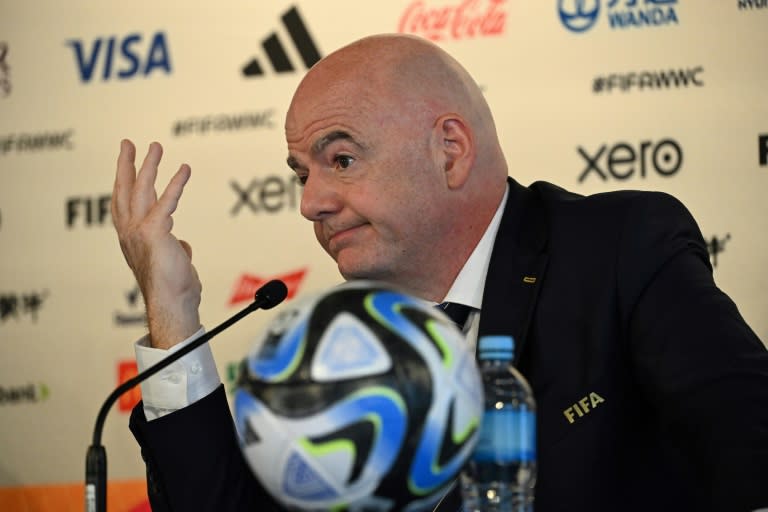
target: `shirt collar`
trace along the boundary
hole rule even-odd
[[[507,183],[504,195],[494,215],[485,232],[459,273],[442,302],[454,302],[470,306],[477,309],[481,309],[483,292],[491,255],[494,243],[501,219],[509,194],[509,186]]]

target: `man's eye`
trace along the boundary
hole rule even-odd
[[[338,167],[342,169],[346,169],[354,162],[354,158],[347,155],[337,155],[334,160]]]

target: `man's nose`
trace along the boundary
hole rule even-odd
[[[318,170],[314,172],[310,172],[304,184],[300,207],[301,215],[311,221],[316,221],[321,220],[330,214],[334,213],[340,209],[340,198],[333,185],[331,178],[324,175],[322,170]]]

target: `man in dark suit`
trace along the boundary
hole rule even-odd
[[[541,181],[525,188],[509,177],[491,113],[478,87],[456,61],[432,44],[409,36],[378,36],[360,40],[326,57],[308,72],[295,94],[286,119],[288,163],[305,185],[300,212],[313,223],[318,241],[336,262],[343,278],[385,280],[425,300],[461,302],[481,311],[473,334],[508,334],[517,339],[516,365],[531,382],[538,405],[538,475],[536,511],[577,510],[752,510],[768,506],[768,351],[742,319],[732,301],[715,286],[704,241],[692,217],[676,199],[661,193],[621,192],[582,197]],[[265,510],[276,507],[251,474],[240,453],[222,386],[215,375],[201,386],[194,375],[211,374],[210,352],[176,366],[184,385],[180,392],[143,387],[145,403],[134,410],[130,424],[147,462],[150,497],[156,510]],[[150,335],[136,355],[146,363],[199,334],[200,281],[191,263],[191,249],[171,234],[171,218],[191,170],[183,165],[158,200],[153,189],[162,148],[153,143],[137,176],[133,144],[123,141],[114,192],[113,217],[124,253],[140,284],[147,307]],[[441,510],[456,509],[456,493],[446,499]]]

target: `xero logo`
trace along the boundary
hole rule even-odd
[[[670,138],[666,138],[657,142],[647,141],[642,141],[636,146],[626,142],[619,142],[609,146],[603,144],[593,153],[580,146],[576,149],[587,164],[578,179],[579,184],[583,182],[591,175],[595,174],[603,181],[607,181],[611,177],[618,180],[626,180],[636,175],[642,178],[646,178],[649,170],[664,177],[669,177],[677,173],[683,164],[683,151],[678,142]]]

